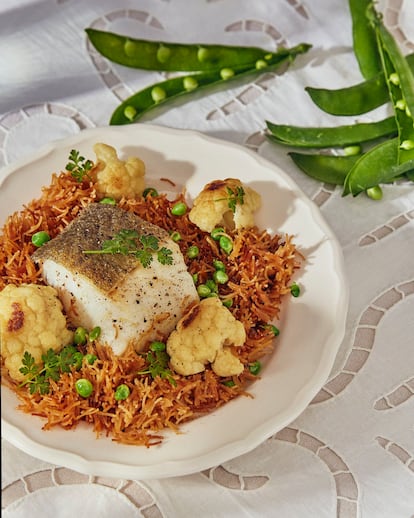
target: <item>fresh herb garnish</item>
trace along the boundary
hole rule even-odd
[[[173,386],[177,386],[176,380],[173,378],[171,370],[169,368],[169,361],[170,357],[166,351],[165,343],[156,341],[151,343],[148,352],[144,356],[148,365],[147,369],[138,372],[139,375],[148,374],[154,379],[158,376],[163,379],[167,379]]]
[[[141,235],[135,230],[124,229],[119,232],[111,239],[103,242],[101,250],[87,250],[82,252],[86,254],[112,254],[133,255],[138,259],[144,268],[149,267],[155,254],[160,264],[169,265],[173,262],[171,250],[165,247],[160,247],[158,238],[153,235]]]
[[[89,172],[92,168],[94,164],[91,160],[85,159],[85,157],[81,156],[78,150],[72,149],[69,156],[69,161],[66,165],[66,170],[71,172],[71,174],[78,182],[82,182],[85,176],[89,177]]]
[[[44,354],[41,355],[43,366],[37,365],[34,358],[29,351],[25,351],[22,360],[22,367],[18,370],[27,378],[19,386],[29,385],[30,394],[40,393],[41,395],[48,394],[50,390],[50,385],[49,380],[58,381],[62,373],[69,372],[73,367],[77,369],[81,367],[83,355],[74,345],[68,345],[58,353],[50,349]]]
[[[236,204],[243,205],[244,203],[244,198],[245,192],[243,188],[244,187],[238,186],[234,191],[231,187],[226,187],[227,195],[227,197],[223,198],[216,199],[215,201],[220,201],[227,200],[228,204],[228,206],[233,213],[234,213],[236,208]]]

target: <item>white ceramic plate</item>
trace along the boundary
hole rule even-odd
[[[348,289],[344,274],[343,258],[339,245],[316,207],[284,172],[258,155],[239,146],[189,131],[175,130],[144,124],[86,130],[73,137],[53,143],[32,156],[0,171],[0,222],[31,199],[39,196],[41,186],[49,184],[52,173],[64,169],[70,150],[74,148],[94,160],[93,143],[104,142],[114,146],[122,157],[139,156],[146,162],[148,184],[160,187],[168,185],[160,178],[169,178],[177,184],[178,189],[185,186],[190,197],[195,195],[211,180],[236,176],[262,194],[263,206],[257,216],[257,225],[275,232],[291,234],[306,260],[296,279],[302,287],[300,298],[287,297],[279,325],[281,330],[277,348],[262,371],[262,378],[250,387],[254,398],[240,397],[212,413],[182,426],[180,434],[166,432],[164,443],[150,448],[120,445],[107,438],[96,439],[94,432],[85,425],[70,431],[58,430],[42,431],[42,419],[16,411],[17,397],[9,390],[2,386],[2,436],[24,452],[46,461],[89,474],[132,479],[158,478],[189,474],[217,465],[249,451],[294,420],[306,407],[326,381],[343,336],[348,303]]]

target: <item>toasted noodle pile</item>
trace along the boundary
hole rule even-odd
[[[171,215],[170,207],[185,197],[181,194],[174,200],[169,200],[163,195],[120,200],[119,206],[169,231],[178,231],[182,238],[179,242],[190,272],[198,274],[198,283],[204,283],[214,273],[213,260],[218,258],[225,263],[230,282],[219,286],[220,299],[234,299],[229,311],[245,325],[247,336],[246,344],[233,350],[246,367],[241,375],[231,378],[232,384],[225,383],[230,378],[220,378],[208,367],[201,373],[185,377],[174,373],[175,387],[168,379],[152,378],[146,374],[137,375],[138,371],[145,370],[145,357],[130,349],[120,357],[115,356],[107,345],[95,342],[82,352],[94,353],[99,358],[91,365],[84,361],[80,370],[62,374],[57,382],[50,380],[51,391],[48,395],[30,394],[27,386],[20,387],[3,371],[1,381],[16,391],[21,403],[19,409],[46,418],[45,430],[58,425],[64,428],[73,428],[80,421],[91,423],[97,435],[104,434],[121,443],[150,446],[162,441],[161,430],[168,428],[176,430],[181,423],[211,411],[246,391],[247,384],[258,377],[250,373],[248,364],[271,352],[274,343],[272,330],[266,324],[278,317],[282,296],[290,291],[291,276],[299,266],[299,255],[289,236],[273,236],[256,228],[229,232],[234,241],[234,249],[228,257],[220,250],[217,242],[190,222],[187,215],[178,217]],[[41,199],[31,201],[22,211],[9,216],[0,236],[0,290],[8,284],[36,283],[42,284],[40,273],[30,258],[35,249],[30,237],[37,231],[44,230],[54,237],[77,216],[82,207],[97,200],[94,184],[88,182],[78,183],[68,172],[53,176],[51,185],[43,189]],[[78,378],[87,378],[93,383],[94,391],[88,399],[77,395],[74,384]],[[132,394],[124,401],[116,401],[114,397],[116,387],[122,383],[128,385]],[[200,255],[195,259],[187,259],[186,251],[191,244],[200,247]]]

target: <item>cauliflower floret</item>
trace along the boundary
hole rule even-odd
[[[124,197],[135,197],[141,195],[145,186],[145,165],[143,161],[136,157],[131,157],[124,161],[120,160],[115,149],[107,144],[101,143],[94,144],[94,149],[97,159],[97,163],[93,173],[96,175],[97,189],[98,195],[102,197],[111,197],[118,200]]]
[[[229,178],[225,180],[216,180],[207,184],[194,201],[194,204],[189,214],[189,219],[203,231],[210,232],[217,226],[223,226],[230,229],[234,228],[238,229],[247,228],[254,226],[254,213],[261,205],[261,195],[251,188],[243,185],[238,179]]]
[[[206,363],[211,363],[213,371],[219,376],[230,376],[240,374],[244,368],[242,362],[232,353],[230,346],[242,346],[246,339],[246,333],[243,324],[234,318],[230,311],[225,307],[219,299],[215,297],[204,299],[198,304],[192,307],[189,311],[178,323],[175,330],[171,333],[167,341],[167,351],[170,356],[173,369],[178,373],[186,376],[204,371]]]
[[[42,354],[47,352],[50,348],[57,351],[72,341],[73,333],[66,328],[66,319],[62,311],[62,305],[57,296],[57,292],[53,287],[30,284],[18,286],[10,284],[5,287],[0,294],[0,334],[1,352],[5,365],[11,377],[17,381],[23,381],[24,375],[18,371],[22,365],[22,358],[26,350],[34,357],[36,363],[41,361]]]

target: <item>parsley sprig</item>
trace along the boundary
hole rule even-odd
[[[158,261],[164,265],[169,265],[173,263],[172,251],[165,247],[160,247],[158,238],[153,235],[141,235],[135,230],[123,229],[115,235],[112,239],[104,241],[100,250],[87,250],[82,252],[86,254],[113,254],[132,255],[137,258],[144,268],[150,267],[155,254]]]
[[[66,165],[66,170],[70,172],[73,177],[79,182],[83,181],[85,176],[90,178],[88,173],[92,168],[94,164],[91,160],[85,159],[85,157],[80,155],[80,153],[78,150],[72,149],[69,155],[69,161]]]
[[[72,368],[79,369],[82,364],[83,355],[74,345],[68,345],[61,350],[60,353],[56,353],[53,349],[49,349],[45,354],[42,354],[42,365],[36,364],[35,359],[30,352],[25,351],[22,361],[22,366],[19,370],[26,378],[19,386],[29,385],[30,394],[40,393],[41,395],[48,394],[50,390],[50,384],[49,380],[58,381],[62,373],[69,372]]]
[[[138,374],[149,374],[154,379],[158,376],[163,379],[167,379],[173,386],[177,385],[176,381],[173,377],[171,370],[169,368],[169,362],[170,358],[166,350],[166,345],[162,342],[156,341],[151,343],[148,352],[144,355],[147,365],[147,369],[138,372]]]
[[[234,213],[236,208],[236,204],[243,205],[244,203],[244,198],[245,192],[242,186],[238,186],[234,191],[231,187],[226,187],[227,197],[223,198],[219,198],[214,201],[221,201],[226,200],[231,211]]]

